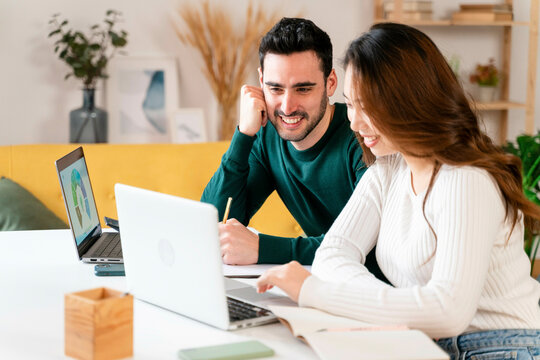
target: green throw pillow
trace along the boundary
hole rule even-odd
[[[41,202],[28,191],[8,178],[2,177],[0,179],[0,231],[17,230],[31,230],[68,228],[68,226]]]

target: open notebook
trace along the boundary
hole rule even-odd
[[[337,316],[315,309],[290,306],[270,306],[271,311],[290,329],[293,335],[308,343],[322,360],[339,359],[364,359],[374,360],[378,359],[393,360],[439,360],[449,359],[449,356],[426,335],[420,331],[407,329],[403,326],[379,326],[352,319]],[[352,328],[356,330],[346,330]]]

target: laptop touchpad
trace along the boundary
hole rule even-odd
[[[244,287],[246,288],[241,288],[227,291],[227,295],[233,298],[245,301],[257,306],[268,309],[269,305],[293,306],[297,306],[297,304],[287,297],[279,294],[274,294],[270,292],[262,293],[263,294],[257,293],[255,287]]]
[[[273,294],[268,292],[264,293],[257,293],[255,288],[250,286],[229,290],[227,291],[227,295],[232,297],[254,303],[259,301],[272,299],[281,298],[281,295]]]
[[[224,276],[225,288],[227,292],[227,293],[232,290],[235,289],[244,288],[248,287],[248,288],[252,287],[252,286],[243,282],[229,278],[225,277]]]

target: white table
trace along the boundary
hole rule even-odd
[[[94,266],[78,261],[70,230],[47,230],[40,231],[0,232],[0,341],[0,359],[55,359],[64,358],[64,294],[87,289],[104,286],[122,291],[126,290],[125,277],[94,277]],[[317,359],[315,353],[306,345],[297,339],[282,325],[278,323],[231,332],[223,331],[140,301],[134,300],[134,359],[177,359],[176,352],[182,348],[221,344],[252,339],[259,340],[275,350],[275,359]]]

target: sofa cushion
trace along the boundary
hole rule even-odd
[[[0,231],[17,230],[59,229],[62,228],[69,228],[66,224],[34,196],[24,188],[10,179],[1,176],[0,181]]]

